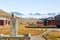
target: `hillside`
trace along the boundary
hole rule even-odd
[[[6,18],[11,19],[12,15],[7,12],[5,12],[5,11],[0,9],[0,17],[2,17]],[[15,18],[19,19],[21,18],[17,17]]]
[[[2,10],[0,10],[0,17],[11,18],[11,14],[8,13]]]

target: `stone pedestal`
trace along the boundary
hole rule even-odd
[[[18,31],[18,21],[15,19],[11,19],[10,22],[10,37],[16,37],[18,32],[17,29]]]

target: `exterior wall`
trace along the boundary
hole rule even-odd
[[[4,21],[2,20],[0,20],[0,25],[4,25]]]
[[[45,20],[44,23],[44,25],[48,26],[49,25],[55,25],[55,21],[53,20]]]
[[[48,25],[54,25],[54,20],[48,20]]]
[[[55,16],[55,24],[57,28],[60,28],[60,15],[56,15],[58,16]]]
[[[33,24],[31,23],[36,24],[37,24],[37,19],[29,18],[23,18],[25,19],[20,19],[20,23],[25,24]]]
[[[7,22],[9,21],[5,20],[0,20],[0,25],[7,25],[8,23]]]
[[[44,25],[44,22],[38,21],[37,20],[37,24],[42,25]]]
[[[8,21],[6,20],[4,20],[4,25],[7,25],[8,23]]]
[[[56,16],[55,19],[55,23],[56,25],[60,25],[60,16]]]
[[[44,23],[44,25],[47,26],[47,20],[45,18]]]

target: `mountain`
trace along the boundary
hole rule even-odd
[[[31,15],[33,15],[33,13],[28,14]]]
[[[42,14],[39,13],[32,14],[34,13],[32,13],[28,14],[30,15],[37,16],[35,15],[40,16]]]
[[[22,15],[24,14],[17,12],[10,12],[11,14]]]
[[[42,14],[38,13],[33,14],[39,16]]]
[[[48,13],[48,15],[55,15],[55,13]]]

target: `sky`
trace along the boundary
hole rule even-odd
[[[8,12],[19,12],[26,15],[30,13],[38,13],[42,14],[53,13],[60,13],[60,0],[0,0],[0,9],[4,10]]]

